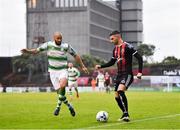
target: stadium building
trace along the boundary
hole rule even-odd
[[[60,31],[63,35],[64,42],[67,42],[71,45],[81,54],[88,54],[101,57],[105,59],[111,58],[113,45],[109,44],[108,37],[110,32],[114,30],[120,30],[122,34],[124,40],[131,43],[136,45],[142,42],[142,30],[143,32],[142,23],[142,0],[120,0],[109,2],[105,2],[101,0],[27,0],[27,47],[30,48],[36,47],[43,42],[47,41],[52,39],[52,36],[55,31]]]

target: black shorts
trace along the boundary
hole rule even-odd
[[[121,84],[125,85],[126,89],[128,89],[128,88],[131,84],[132,83],[134,78],[133,79],[133,74],[120,74],[122,75],[117,75],[114,82],[115,91],[117,91],[119,85]]]
[[[105,81],[105,87],[110,85],[110,81]]]

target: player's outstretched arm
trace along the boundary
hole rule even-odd
[[[95,68],[96,69],[104,68],[109,67],[115,64],[116,60],[117,59],[111,58],[112,59],[108,62],[102,65],[96,65]]]
[[[77,53],[74,57],[76,61],[76,62],[80,64],[80,66],[85,73],[89,74],[89,73],[88,69],[87,69],[82,61],[81,57],[80,57]]]
[[[137,77],[139,79],[141,79],[142,75],[143,61],[143,60],[142,56],[138,53],[137,53],[134,55],[138,61],[139,67]]]
[[[38,50],[36,49],[22,49],[21,52],[21,53],[25,54],[23,53],[36,54],[38,53]]]

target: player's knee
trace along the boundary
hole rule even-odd
[[[118,92],[119,95],[124,95],[124,91],[121,90],[119,91]]]
[[[66,97],[65,96],[61,96],[60,94],[59,99],[61,101],[67,100],[66,99]]]
[[[119,96],[118,92],[115,92],[115,98],[118,98]]]
[[[118,92],[121,91],[125,92],[126,88],[126,86],[122,84],[121,83],[118,87],[118,91],[117,89]]]

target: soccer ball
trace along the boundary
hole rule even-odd
[[[108,113],[105,111],[99,111],[96,115],[96,120],[100,122],[107,122],[108,120]]]

